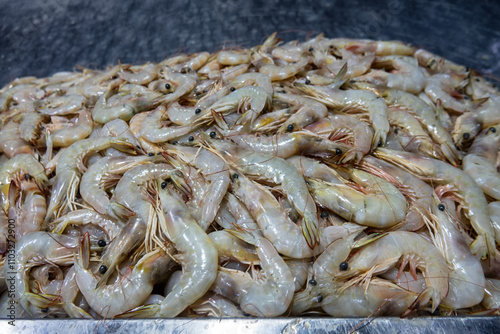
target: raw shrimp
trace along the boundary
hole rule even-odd
[[[14,121],[10,121],[0,129],[0,150],[4,153],[10,158],[11,158],[19,154],[29,154],[33,155],[34,153],[32,149],[28,143],[21,139],[20,127],[19,123]]]
[[[472,142],[476,136],[482,129],[481,123],[479,122],[478,115],[474,112],[465,112],[456,119],[455,124],[453,130],[451,134],[454,141],[457,147],[463,149],[469,146]]]
[[[151,294],[154,284],[164,275],[167,264],[171,261],[171,257],[160,250],[149,253],[143,256],[133,268],[127,268],[126,272],[113,284],[96,287],[98,279],[88,268],[90,260],[89,241],[88,236],[85,236],[82,242],[79,253],[78,258],[74,261],[74,265],[78,287],[86,299],[93,310],[103,317],[110,318],[140,305]]]
[[[366,123],[351,115],[335,114],[322,119],[306,127],[306,130],[311,131],[327,138],[337,137],[341,137],[342,141],[352,142],[352,146],[346,154],[344,161],[352,161],[359,162],[370,151],[373,139],[373,130]],[[348,135],[346,139],[343,138],[345,134]]]
[[[455,76],[461,75],[464,80],[466,78],[469,72],[465,66],[458,65],[448,60],[438,56],[426,50],[422,49],[415,50],[414,56],[417,60],[420,66],[424,67],[433,72],[452,74]]]
[[[407,205],[406,200],[399,190],[394,186],[388,182],[375,176],[357,169],[350,169],[346,171],[349,178],[357,184],[365,188],[365,193],[343,184],[329,184],[325,182],[313,180],[308,180],[311,192],[316,201],[325,207],[333,211],[345,219],[354,221],[359,224],[380,228],[385,228],[390,227],[400,222],[405,218],[407,211]]]
[[[436,74],[426,79],[425,92],[435,104],[438,99],[441,101],[444,108],[460,113],[466,112],[471,110],[471,103],[465,99],[466,95],[462,96],[457,92],[455,90],[460,84],[455,78],[447,74]]]
[[[257,224],[248,211],[244,204],[236,198],[233,194],[228,192],[225,196],[224,200],[222,203],[216,218],[217,223],[222,227],[226,229],[233,229],[235,228],[262,234]]]
[[[351,278],[363,274],[370,278],[371,276],[384,271],[396,264],[400,258],[402,258],[401,271],[409,263],[413,272],[417,268],[421,270],[425,278],[426,284],[426,288],[413,303],[410,308],[416,308],[425,307],[432,300],[432,312],[438,307],[440,303],[447,295],[449,282],[448,277],[449,272],[446,261],[440,254],[436,247],[419,235],[410,232],[400,231],[390,232],[375,240],[363,247],[349,260],[349,269],[336,277],[342,279]]]
[[[483,130],[476,138],[464,159],[462,168],[477,184],[483,191],[486,194],[496,200],[500,200],[500,176],[497,171],[496,164],[497,161],[500,136],[495,127],[491,127],[491,128]]]
[[[241,318],[245,316],[239,307],[229,300],[221,296],[214,295],[196,305],[193,305],[191,308],[195,313],[212,317],[222,318],[226,317],[235,318]]]
[[[53,217],[58,218],[66,208],[73,210],[75,209],[75,199],[80,181],[82,170],[85,170],[84,161],[86,155],[111,147],[133,154],[137,151],[134,146],[123,139],[118,137],[111,138],[94,138],[81,140],[68,147],[60,157],[56,167],[56,174],[52,192],[45,220],[46,223]]]
[[[273,49],[271,53],[274,58],[280,59],[288,63],[298,62],[301,58],[304,51],[304,46],[298,43],[298,41],[291,41],[283,45],[278,46]]]
[[[21,123],[19,125],[19,131],[21,138],[25,141],[29,143],[36,144],[38,140],[42,135],[42,131],[43,125],[41,125],[49,119],[48,116],[34,112],[26,112],[23,116]]]
[[[252,134],[236,135],[230,136],[229,138],[243,148],[247,150],[259,153],[282,158],[288,158],[294,155],[308,155],[319,156],[325,158],[329,158],[341,162],[349,162],[345,157],[350,148],[346,146],[326,139],[307,131],[298,131],[290,133],[281,133],[271,136],[257,136]]]
[[[174,245],[180,254],[174,256],[176,260],[180,262],[183,267],[183,272],[178,283],[173,286],[172,290],[165,298],[161,304],[153,304],[141,307],[122,314],[123,317],[160,317],[164,318],[175,317],[207,292],[216,278],[218,261],[217,250],[210,239],[193,218],[184,203],[180,201],[169,193],[168,189],[158,189],[162,208],[164,210],[165,218],[162,227],[162,231]]]
[[[21,192],[22,192],[20,200],[22,203],[19,208],[19,213],[17,214],[16,235],[16,240],[18,240],[24,235],[28,233],[41,230],[41,228],[46,212],[46,198],[35,181],[31,179],[21,181],[20,188]]]
[[[495,233],[491,221],[487,212],[487,204],[486,199],[482,191],[472,178],[459,169],[441,161],[430,158],[423,157],[410,153],[379,148],[374,152],[375,156],[391,162],[426,180],[430,180],[439,184],[443,184],[456,194],[462,202],[463,207],[470,221],[472,226],[478,235],[474,242],[469,246],[474,255],[483,258],[495,256]]]
[[[364,53],[368,52],[373,53],[378,56],[387,56],[392,55],[411,56],[415,52],[415,48],[408,44],[404,43],[400,41],[379,41],[355,39],[334,39],[330,42],[334,45],[338,47],[344,47],[349,50],[356,53]]]
[[[259,68],[259,72],[268,76],[271,81],[281,81],[292,77],[302,70],[309,62],[309,59],[306,57],[302,57],[300,60],[294,63],[287,64],[280,66],[273,64],[264,64]]]
[[[170,140],[175,139],[187,134],[193,130],[193,128],[187,124],[184,126],[173,126],[163,127],[162,122],[162,118],[167,115],[166,109],[163,105],[158,107],[147,115],[142,122],[140,134],[142,138],[154,143],[162,143]]]
[[[307,85],[296,81],[295,86],[302,91],[310,95],[310,97],[324,104],[328,107],[343,111],[360,109],[365,110],[369,113],[371,123],[375,131],[372,141],[372,149],[385,144],[386,139],[389,128],[387,105],[384,101],[371,92],[356,90],[342,90],[325,87]]]
[[[273,89],[270,78],[263,74],[254,72],[256,73],[246,73],[239,75],[228,83],[228,87],[234,87],[235,89],[239,89],[245,86],[253,85],[261,88],[265,90],[270,99],[273,94]]]
[[[423,72],[419,67],[415,59],[403,56],[383,56],[376,59],[373,65],[375,66],[393,68],[395,71],[389,72],[381,70],[372,70],[368,73],[362,76],[356,77],[355,81],[362,81],[369,82],[374,84],[402,90],[414,94],[419,93],[424,87],[426,83],[426,78]]]
[[[273,96],[278,100],[293,105],[297,111],[279,127],[278,132],[290,132],[294,130],[301,129],[306,126],[327,116],[328,111],[325,105],[316,101],[297,95],[277,93]]]
[[[258,264],[259,258],[256,251],[254,246],[252,246],[238,238],[232,235],[229,230],[223,230],[221,231],[215,231],[209,234],[208,235],[217,250],[219,260],[219,264],[231,259],[237,260],[239,262],[247,264]]]
[[[70,212],[50,223],[52,233],[62,234],[69,225],[81,225],[93,224],[99,227],[108,235],[110,240],[115,239],[122,231],[124,224],[116,220],[115,220],[89,209],[81,209]]]
[[[500,280],[488,278],[485,282],[485,289],[484,298],[482,304],[486,309],[491,310],[495,310],[495,314],[497,314],[500,307]]]
[[[243,64],[250,63],[251,59],[249,52],[246,50],[223,50],[218,53],[217,57],[217,61],[222,65],[229,65],[233,66]]]
[[[34,102],[35,110],[42,114],[51,116],[58,115],[68,115],[78,113],[78,111],[82,109],[86,102],[85,96],[76,94],[68,94],[63,96],[59,96],[54,94],[42,100]]]
[[[158,65],[150,63],[140,66],[121,66],[125,68],[131,72],[122,71],[118,73],[119,77],[128,82],[133,84],[144,85],[148,84],[154,80],[158,77]]]
[[[296,167],[301,173],[305,177],[310,178],[314,178],[334,184],[341,184],[342,182],[339,178],[339,174],[333,169],[322,163],[316,160],[309,158],[301,156],[294,156],[287,159],[287,161]]]
[[[434,195],[432,206],[432,219],[427,221],[433,242],[439,250],[449,265],[449,288],[448,293],[441,303],[443,306],[454,309],[454,310],[471,307],[478,304],[483,300],[485,284],[485,280],[484,275],[480,261],[473,255],[472,255],[466,242],[458,228],[457,223],[453,217],[447,213],[444,205]]]
[[[245,150],[238,146],[226,141],[216,140],[211,142],[213,146],[245,173],[254,175],[271,181],[280,185],[284,193],[295,208],[303,218],[302,226],[303,232],[309,246],[312,248],[319,242],[319,236],[317,210],[314,201],[308,191],[304,180],[296,168],[283,159],[276,157]]]
[[[51,136],[52,145],[55,147],[65,147],[69,146],[78,141],[87,138],[91,134],[94,125],[91,113],[88,109],[84,109],[79,112],[79,114],[77,118],[73,124],[69,123],[70,125],[46,134]],[[50,132],[50,127],[46,126],[47,131]]]

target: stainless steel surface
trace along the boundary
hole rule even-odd
[[[276,333],[290,334],[311,333],[382,333],[387,334],[398,333],[402,334],[441,333],[498,333],[500,329],[500,317],[441,317],[435,318],[425,317],[411,319],[389,318],[375,318],[371,319],[355,318],[288,318],[266,319],[193,319],[121,320],[104,321],[72,320],[16,320],[14,328],[4,320],[0,322],[0,333],[27,333],[48,334],[91,333],[95,334],[112,332],[117,333],[142,333],[146,334],[173,333]]]

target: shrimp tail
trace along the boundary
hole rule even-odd
[[[385,144],[385,143],[387,139],[387,132],[384,131],[380,129],[377,129],[374,134],[374,135],[372,139],[372,146],[371,144],[372,150],[374,150],[381,145]]]
[[[115,316],[115,318],[139,318],[143,319],[148,318],[152,318],[156,317],[159,312],[161,308],[160,304],[151,304],[149,305],[144,305],[122,313]]]
[[[412,313],[413,311],[421,308],[427,305],[432,301],[431,311],[434,312],[440,304],[441,298],[439,291],[431,287],[430,287],[422,291],[416,299],[404,313],[403,313],[402,317],[405,317]]]
[[[24,295],[25,299],[31,304],[36,307],[41,308],[48,308],[46,307],[57,305],[61,303],[58,300],[61,298],[59,296],[50,294],[38,294],[27,292]]]
[[[107,214],[120,220],[122,220],[126,221],[133,216],[137,214],[136,213],[130,209],[121,204],[115,202],[111,202],[108,207],[107,210]]]
[[[302,228],[303,234],[309,247],[312,249],[319,243],[320,239],[320,232],[319,227],[317,223],[317,219],[314,219],[309,212],[304,213],[304,218],[302,221]]]
[[[77,319],[94,319],[91,315],[79,307],[71,303],[69,303],[64,305],[63,304],[63,308],[70,318]]]
[[[440,145],[441,150],[445,157],[454,167],[458,167],[460,156],[459,158],[459,153],[452,143],[445,142]]]
[[[256,246],[257,242],[257,238],[255,234],[251,232],[249,232],[237,227],[237,229],[226,230],[227,232],[243,241],[252,245]]]

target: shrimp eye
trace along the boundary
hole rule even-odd
[[[320,215],[321,218],[327,218],[328,217],[328,213],[326,211],[322,211]]]
[[[343,271],[346,271],[348,268],[348,264],[345,260],[344,262],[341,262],[339,266],[339,269]]]
[[[305,82],[306,85],[307,83],[307,85],[311,83],[311,82],[308,78]]]
[[[336,154],[337,155],[341,155],[342,154],[342,150],[340,148],[336,148],[336,152],[335,150]]]
[[[46,313],[48,312],[48,308],[41,308],[41,310],[40,308],[41,312]]]
[[[151,152],[147,154],[149,155],[147,156],[153,156],[156,154],[152,152]]]
[[[195,114],[197,114],[201,113],[202,110],[199,108],[198,107],[195,111]]]
[[[311,52],[314,50],[311,46],[308,51]]]
[[[379,147],[382,146],[382,141],[379,141],[378,145]]]
[[[321,294],[317,296],[317,300],[318,302],[322,302],[323,298]]]
[[[317,285],[317,284],[316,280],[312,279],[310,281],[309,279],[309,284],[313,285],[313,286]]]
[[[231,87],[230,90],[232,92],[234,92],[236,90],[235,87]]]
[[[164,189],[166,188],[167,184],[167,182],[165,181],[161,183],[161,188]]]
[[[191,142],[192,141],[194,141],[194,137],[192,136],[191,136],[187,139]]]
[[[175,145],[179,142],[177,141],[173,141],[172,144]]]
[[[30,177],[30,175],[29,174],[25,174],[24,177],[26,181],[29,181]]]
[[[46,128],[43,126],[44,125],[40,126],[40,130],[44,130]]]
[[[470,138],[470,134],[468,133],[463,133],[463,139],[468,140]]]
[[[444,211],[445,210],[445,206],[443,204],[439,204],[438,207],[438,208],[440,211]]]
[[[100,274],[104,274],[106,273],[108,269],[106,265],[101,265],[99,268],[99,272]]]
[[[101,240],[98,241],[98,246],[101,247],[105,247],[106,245],[106,241],[101,239]]]
[[[235,175],[234,173],[232,177],[234,178],[232,179],[238,179],[239,177],[239,175],[235,173]]]
[[[171,85],[168,83],[165,84],[165,89],[170,90],[171,89]]]
[[[211,133],[209,134],[211,138],[215,138],[216,136],[216,132],[215,131],[211,131],[213,132],[209,132]]]
[[[395,134],[398,134],[399,130],[400,129],[395,128],[394,131]]]
[[[138,145],[136,145],[137,150],[138,149],[140,149],[142,148]]]
[[[467,95],[465,95],[464,94],[463,99],[468,100],[471,98]]]
[[[496,128],[495,127],[491,127],[489,130],[494,133],[496,132]]]
[[[289,124],[287,127],[286,131],[288,132],[292,132],[294,128],[294,125],[293,124]]]

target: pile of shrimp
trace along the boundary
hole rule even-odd
[[[9,317],[9,305],[14,304],[17,318],[119,318],[329,316],[342,317],[499,314],[500,303],[500,158],[500,93],[487,81],[470,69],[402,42],[327,38],[321,35],[307,41],[282,43],[273,33],[261,46],[227,49],[214,53],[181,54],[156,64],[114,66],[103,71],[83,69],[77,72],[61,72],[47,78],[24,77],[13,81],[0,90],[0,257],[0,316]]]

